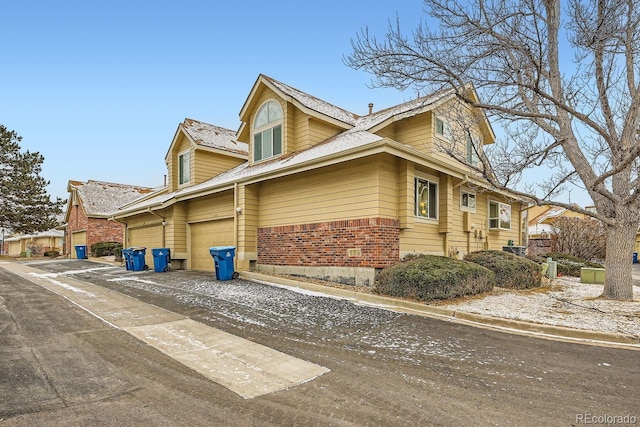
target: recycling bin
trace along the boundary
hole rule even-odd
[[[170,255],[170,248],[153,248],[152,251],[154,262],[154,272],[165,272],[169,271]]]
[[[133,270],[132,250],[129,248],[127,248],[122,250],[122,255],[125,262],[126,270]]]
[[[633,252],[633,264],[637,264],[638,262],[638,254],[637,252]]]
[[[87,258],[86,253],[87,246],[85,245],[75,245],[76,255],[77,259],[85,259]]]
[[[210,253],[214,260],[215,270],[217,280],[230,280],[234,278],[234,257],[236,248],[233,246],[219,246],[210,248]]]
[[[131,247],[132,271],[140,271],[147,270],[148,266],[145,263],[146,248],[142,247]]]

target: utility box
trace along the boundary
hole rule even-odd
[[[605,268],[600,268],[582,267],[580,271],[580,279],[581,283],[590,284],[604,284],[605,280]]]

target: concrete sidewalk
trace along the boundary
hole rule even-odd
[[[289,388],[309,381],[329,371],[327,368],[295,358],[280,352],[219,330],[117,292],[68,277],[61,278],[17,262],[0,262],[0,267],[49,290],[67,299],[72,303],[116,328],[123,330],[208,378],[247,399]]]

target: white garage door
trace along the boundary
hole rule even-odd
[[[190,224],[190,269],[197,270],[214,271],[215,268],[213,259],[209,252],[209,248],[215,246],[232,246],[234,242],[234,237],[233,228],[234,222],[233,218],[224,219]]]

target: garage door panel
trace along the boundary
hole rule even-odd
[[[153,266],[153,259],[152,248],[162,248],[162,236],[163,230],[162,226],[151,226],[153,227],[134,228],[128,229],[128,247],[138,246],[139,247],[146,247],[145,258],[145,262],[151,269]]]
[[[214,263],[208,248],[215,246],[231,246],[234,242],[234,238],[233,227],[234,223],[233,218],[190,224],[190,268],[196,270],[215,271]]]

